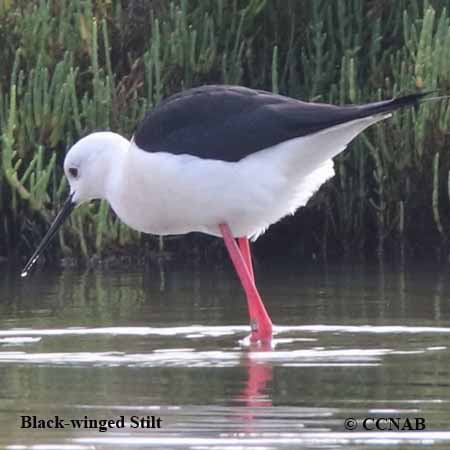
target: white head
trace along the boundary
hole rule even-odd
[[[84,137],[71,147],[65,158],[64,165],[64,171],[70,186],[70,193],[73,203],[78,204],[95,199],[106,198],[106,192],[109,176],[116,165],[120,164],[120,159],[123,154],[123,150],[127,150],[130,144],[128,140],[118,134],[110,132],[97,132]]]
[[[64,163],[64,171],[70,186],[70,193],[62,208],[51,225],[47,233],[22,271],[22,276],[26,276],[31,268],[46,248],[53,237],[66,218],[70,215],[75,206],[87,201],[95,199],[106,198],[108,183],[116,166],[120,166],[122,157],[131,145],[128,140],[117,134],[110,132],[95,132],[81,139],[68,151]]]

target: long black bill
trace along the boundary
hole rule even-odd
[[[55,218],[48,231],[39,245],[25,266],[21,273],[21,277],[26,277],[29,273],[30,270],[48,246],[51,240],[65,220],[70,214],[76,205],[72,200],[73,196],[73,193],[68,196],[62,208],[58,214]]]

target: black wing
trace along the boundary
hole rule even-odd
[[[147,152],[167,152],[175,154],[188,154],[207,159],[214,159],[235,162],[251,154],[285,141],[317,132],[324,129],[360,118],[391,111],[404,106],[417,104],[423,93],[409,95],[395,99],[358,106],[337,106],[315,103],[307,103],[291,98],[262,91],[258,91],[242,87],[220,85],[196,88],[185,91],[167,98],[146,115],[135,133],[134,140],[138,147]]]

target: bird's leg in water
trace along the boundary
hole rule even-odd
[[[259,341],[267,341],[272,339],[272,323],[255,285],[253,277],[253,271],[248,264],[251,264],[250,250],[247,243],[247,250],[244,249],[245,258],[241,251],[227,224],[220,224],[219,226],[228,252],[246,294],[249,314],[250,318],[251,332],[250,339],[252,342]]]

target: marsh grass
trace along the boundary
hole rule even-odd
[[[249,1],[225,0],[158,2],[131,1],[101,0],[5,1],[0,2],[1,69],[0,74],[0,250],[27,254],[36,245],[66,195],[67,187],[61,168],[66,149],[81,136],[98,129],[110,129],[130,137],[136,124],[160,99],[176,91],[205,83],[243,84],[309,100],[341,104],[381,99],[422,89],[448,93],[450,86],[450,17],[444,1],[399,0],[394,4],[380,0]],[[370,129],[335,160],[336,175],[290,223],[292,233],[313,244],[306,248],[297,238],[297,247],[307,254],[376,254],[380,257],[397,253],[419,252],[424,249],[447,256],[449,235],[450,162],[448,157],[450,109],[448,100],[395,114],[391,120]],[[156,251],[164,249],[158,238],[144,238],[118,221],[104,202],[79,208],[59,235],[59,245],[53,247],[54,254],[82,256],[93,254],[101,256],[141,249]]]

